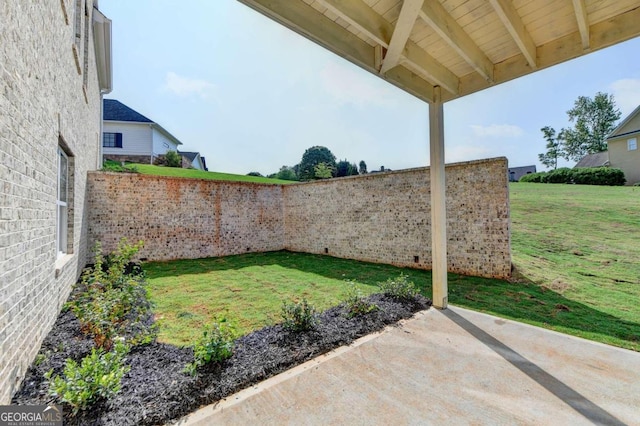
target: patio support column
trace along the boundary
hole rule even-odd
[[[434,101],[429,104],[430,146],[430,178],[431,212],[432,260],[432,292],[433,306],[440,309],[446,309],[448,302],[447,264],[446,210],[445,162],[444,157],[444,131],[443,108],[441,97],[441,88],[437,85],[434,89]]]

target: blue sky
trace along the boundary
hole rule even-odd
[[[234,0],[100,0],[100,8],[113,22],[114,91],[106,97],[119,100],[157,122],[183,142],[182,150],[199,152],[205,156],[209,170],[243,174],[254,171],[266,174],[275,172],[283,165],[293,165],[299,162],[305,149],[315,145],[327,146],[338,158],[357,163],[364,159],[370,171],[384,166],[395,170],[428,165],[428,105],[340,58]],[[598,91],[613,93],[623,117],[640,104],[640,37],[627,42],[445,104],[445,155],[447,163],[506,155],[511,166],[535,165],[543,171],[537,154],[543,152],[545,143],[539,128],[548,125],[558,129],[568,126],[566,113],[578,96],[594,96]]]

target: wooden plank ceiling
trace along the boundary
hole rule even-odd
[[[640,0],[238,0],[406,91],[428,102],[434,101],[434,86],[442,87],[442,101],[451,100],[630,39],[640,35]]]

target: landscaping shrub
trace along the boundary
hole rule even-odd
[[[408,276],[404,274],[400,274],[397,278],[391,280],[391,278],[384,282],[379,283],[378,285],[382,293],[393,298],[405,300],[412,299],[419,295],[419,291],[413,282],[408,281]]]
[[[620,186],[625,184],[626,180],[624,176],[624,172],[620,169],[607,167],[597,167],[595,168],[582,168],[572,169],[573,182],[577,184],[592,185]]]
[[[623,171],[617,168],[603,167],[597,167],[595,168],[561,168],[548,172],[542,172],[525,175],[520,178],[519,182],[554,183],[570,183],[588,185],[599,185],[618,186],[623,185],[626,181]]]
[[[547,173],[541,177],[542,182],[547,183],[571,183],[572,175],[572,169],[566,167],[562,167],[564,168],[559,168],[551,171]]]
[[[202,337],[198,340],[194,346],[194,362],[187,364],[184,371],[194,376],[197,369],[209,363],[219,363],[231,357],[233,353],[234,339],[233,332],[227,327],[219,323],[214,323],[211,328],[205,330]]]
[[[358,288],[354,282],[350,282],[350,283],[344,303],[348,312],[347,315],[350,319],[355,316],[362,315],[379,309],[377,305],[369,302],[365,298],[365,296],[362,291]]]
[[[286,330],[297,332],[311,330],[316,324],[317,320],[315,315],[316,311],[312,305],[308,304],[307,300],[303,298],[302,302],[296,303],[295,302],[291,303],[283,302],[281,314],[283,321],[283,326]]]
[[[103,164],[102,171],[112,172],[129,173],[138,173],[138,168],[134,165],[123,166],[120,162],[110,160],[105,160]]]
[[[519,179],[519,182],[532,182],[539,183],[543,182],[543,178],[545,177],[546,173],[547,172],[538,172],[536,173],[526,174]]]
[[[53,376],[53,368],[45,376],[49,383],[49,394],[56,398],[61,402],[70,405],[74,415],[101,399],[109,400],[121,390],[121,378],[130,370],[129,366],[124,365],[124,358],[128,351],[128,347],[121,343],[117,343],[112,352],[105,352],[100,349],[93,349],[91,354],[82,359],[80,365],[71,359],[67,359],[62,376]]]
[[[151,342],[155,337],[155,327],[146,325],[145,320],[150,316],[151,306],[147,299],[142,270],[129,267],[132,259],[142,247],[142,242],[130,246],[125,238],[119,242],[117,249],[105,259],[102,253],[100,243],[96,243],[94,265],[83,273],[79,291],[67,304],[81,323],[82,331],[93,336],[96,346],[109,350],[116,336],[124,338],[133,345]]]
[[[165,161],[167,166],[170,167],[182,167],[182,158],[176,151],[170,150],[165,154]]]

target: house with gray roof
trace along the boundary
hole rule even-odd
[[[536,173],[536,168],[535,164],[530,166],[512,167],[508,168],[508,178],[510,182],[517,182],[523,176],[527,174]]]
[[[605,151],[586,155],[573,167],[575,168],[587,168],[598,167],[609,166],[609,155],[608,151]]]
[[[103,152],[103,159],[141,163],[153,164],[159,157],[163,156],[170,150],[178,152],[178,147],[183,144],[178,139],[157,123],[119,101],[114,99],[104,99],[103,106],[103,138],[102,142]]]
[[[194,169],[208,171],[206,164],[205,157],[201,156],[199,152],[189,152],[179,151],[179,153],[182,158],[182,168],[192,168]]]

